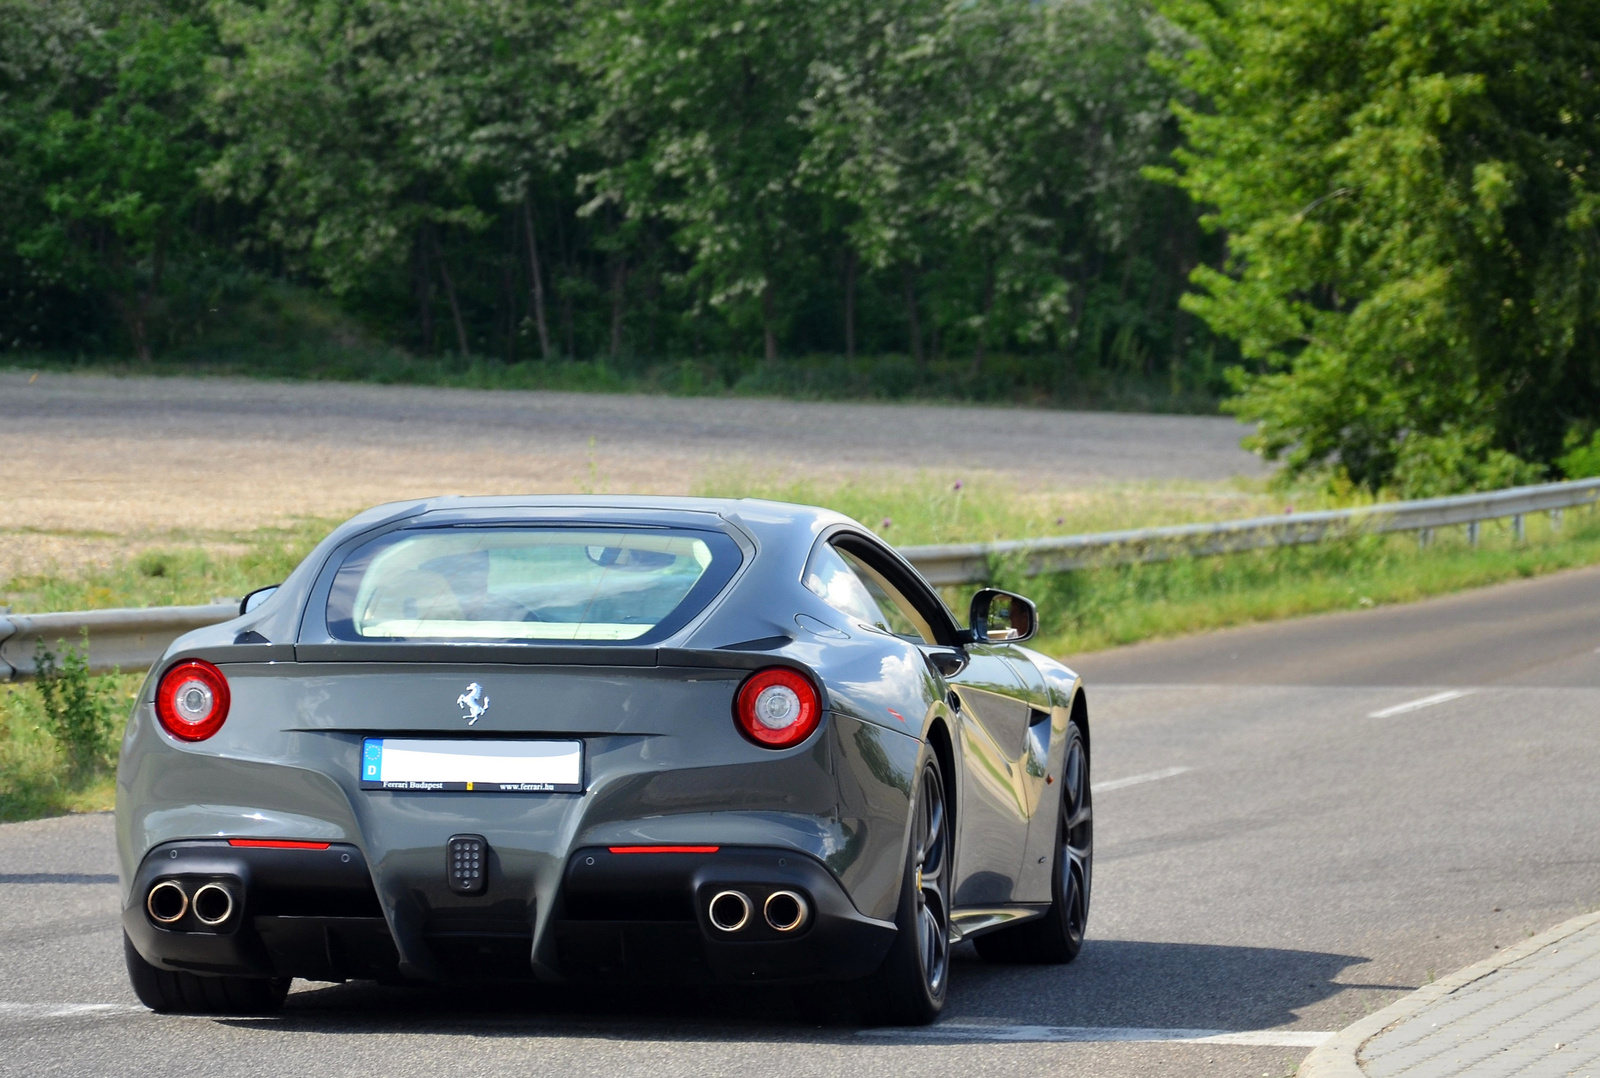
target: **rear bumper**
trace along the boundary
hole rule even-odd
[[[216,839],[167,843],[152,850],[140,865],[122,915],[123,926],[136,949],[148,962],[170,970],[254,976],[297,976],[319,980],[386,979],[398,976],[398,953],[360,850],[351,844],[330,843],[323,849],[240,848]],[[152,887],[171,880],[189,897],[206,884],[220,884],[235,897],[235,912],[220,924],[207,926],[189,909],[170,926],[157,923],[146,904]]]
[[[317,980],[386,979],[422,972],[441,980],[558,978],[575,981],[790,983],[864,976],[880,965],[896,933],[893,924],[863,916],[831,873],[816,859],[789,849],[748,846],[693,853],[615,853],[605,846],[580,848],[570,856],[544,919],[526,900],[526,883],[495,878],[504,871],[491,850],[487,892],[426,902],[442,881],[446,858],[440,849],[434,879],[418,879],[411,892],[425,904],[405,918],[382,906],[361,851],[351,844],[329,843],[326,849],[261,849],[210,840],[167,843],[150,851],[135,875],[122,923],[143,958],[166,969],[253,976],[294,976]],[[169,925],[158,924],[145,905],[152,886],[171,880],[190,895],[207,883],[221,883],[237,896],[237,908],[226,920],[208,927],[189,912]],[[800,897],[806,910],[805,923],[785,933],[770,926],[761,914],[769,896],[780,890]],[[733,890],[749,899],[750,922],[732,931],[716,928],[706,911],[713,896]],[[425,958],[404,964],[401,954]]]
[[[726,848],[713,853],[614,853],[604,846],[576,850],[569,862],[552,928],[560,971],[567,979],[583,981],[799,982],[863,977],[880,966],[896,934],[894,924],[862,916],[826,868],[810,857],[787,850],[755,847]],[[735,930],[718,929],[707,912],[714,897],[725,892],[741,895],[750,904],[748,921]],[[773,927],[764,915],[769,898],[780,891],[800,898],[805,922],[786,932]]]

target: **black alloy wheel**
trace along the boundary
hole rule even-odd
[[[1085,936],[1092,882],[1093,840],[1093,813],[1088,754],[1075,725],[1069,727],[1069,742],[1064,767],[1056,871],[1052,889],[1053,913],[1059,910],[1064,916],[1063,947],[1058,950],[1060,956],[1049,960],[1062,962],[1071,961],[1081,949]]]
[[[1093,817],[1089,756],[1077,724],[1069,723],[1062,769],[1060,802],[1057,817],[1057,837],[1051,889],[1052,905],[1042,917],[974,938],[973,942],[981,957],[990,962],[1056,964],[1073,961],[1083,947],[1092,887]]]
[[[861,999],[871,1018],[898,1024],[921,1025],[935,1021],[944,1004],[949,972],[950,819],[941,768],[932,755],[923,764],[917,789],[902,895],[896,917],[897,936],[879,972],[864,985]]]

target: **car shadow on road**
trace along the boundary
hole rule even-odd
[[[1090,939],[1077,960],[1067,967],[990,965],[962,948],[954,967],[944,1022],[1001,1019],[1020,1024],[1105,1028],[1243,1030],[1268,1029],[1294,1023],[1305,1008],[1354,988],[1403,990],[1414,986],[1360,984],[1339,979],[1346,970],[1369,962],[1365,957],[1331,953],[1255,947]]]
[[[1355,985],[1335,978],[1368,959],[1356,956],[1278,949],[1091,939],[1077,961],[1067,966],[1003,966],[984,963],[967,945],[955,949],[950,996],[942,1023],[1170,1030],[1258,1030],[1295,1023],[1299,1010],[1353,988],[1397,990],[1406,986]],[[838,991],[826,985],[793,988],[662,986],[613,987],[500,985],[405,987],[353,983],[339,986],[305,986],[291,995],[281,1017],[238,1022],[258,1030],[329,1034],[404,1031],[410,1034],[549,1037],[681,1041],[813,1040],[855,1036],[847,1012],[831,1012],[826,1002]]]

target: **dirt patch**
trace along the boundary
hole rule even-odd
[[[923,472],[1001,476],[1022,491],[1062,490],[1137,479],[1216,479],[1260,473],[1259,463],[1236,447],[1241,428],[1230,420],[1202,417],[1113,415],[976,408],[597,396],[194,379],[116,378],[0,372],[0,409],[8,436],[8,481],[0,491],[0,576],[90,565],[156,545],[166,533],[233,533],[310,517],[338,518],[377,503],[431,495],[593,492],[684,494],[706,475],[744,466],[768,476],[886,481]]]

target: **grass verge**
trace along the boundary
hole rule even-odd
[[[0,582],[0,603],[20,613],[173,605],[202,604],[224,597],[236,598],[256,588],[281,581],[338,522],[333,520],[307,519],[284,528],[265,528],[239,533],[172,532],[158,537],[138,536],[137,542],[156,544],[132,556],[112,561],[109,565],[94,565],[17,575]]]
[[[1415,536],[1365,536],[1318,545],[1139,566],[1107,567],[1025,580],[1013,566],[999,565],[995,583],[1034,597],[1042,613],[1038,649],[1064,658],[1101,648],[1257,622],[1420,599],[1489,584],[1600,563],[1600,514],[1568,513],[1565,527],[1556,531],[1546,516],[1529,517],[1525,542],[1517,543],[1507,523],[1484,524],[1479,545],[1469,547],[1460,529],[1441,531],[1430,547],[1420,547]],[[703,483],[697,494],[774,498],[830,505],[862,521],[898,545],[988,540],[1250,516],[1283,511],[1284,497],[1255,486],[1126,486],[1076,493],[1035,493],[981,479],[968,483],[930,478],[899,484],[792,484],[731,472]],[[315,519],[286,528],[227,535],[172,534],[169,545],[102,567],[33,575],[0,582],[0,602],[22,612],[207,602],[281,580],[335,522]],[[110,777],[68,782],[63,757],[46,730],[37,691],[27,686],[6,686],[0,698],[0,821],[109,808],[113,797]],[[101,683],[124,713],[141,679],[127,674]],[[961,616],[973,588],[951,588],[945,598]],[[1327,501],[1301,493],[1294,498],[1298,509],[1322,508]]]
[[[1321,544],[1144,565],[1106,567],[1041,577],[1023,578],[1016,566],[998,565],[994,583],[1029,596],[1039,605],[1041,624],[1036,649],[1069,660],[1076,653],[1235,626],[1418,599],[1600,563],[1600,513],[1567,513],[1565,528],[1554,529],[1547,515],[1528,516],[1525,542],[1515,542],[1509,521],[1483,523],[1478,546],[1468,545],[1464,528],[1442,529],[1425,549],[1414,534],[1360,536]],[[701,492],[726,496],[747,495],[828,505],[855,517],[898,545],[975,541],[1098,531],[1274,514],[1290,506],[1301,511],[1345,506],[1319,491],[1301,490],[1286,498],[1259,485],[1131,485],[1083,493],[1035,493],[927,483],[893,486],[775,483],[733,475],[708,483]],[[974,587],[944,589],[946,602],[963,619]]]
[[[0,823],[71,813],[103,811],[114,807],[114,777],[106,770],[75,778],[71,776],[67,756],[48,731],[43,705],[35,685],[25,684],[0,687]],[[123,714],[129,709],[143,679],[143,673],[98,678],[100,692]]]
[[[1530,518],[1527,542],[1515,543],[1508,525],[1484,524],[1479,546],[1471,548],[1461,536],[1443,535],[1424,550],[1413,535],[1367,536],[1312,546],[1138,566],[1110,567],[1026,580],[1002,568],[999,586],[1011,586],[1035,599],[1041,610],[1040,650],[1062,657],[1127,644],[1273,620],[1405,602],[1600,563],[1600,516],[1587,512],[1555,533],[1543,518]],[[950,599],[964,610],[965,593]]]
[[[396,349],[361,343],[335,345],[319,342],[181,350],[145,363],[116,355],[11,354],[0,358],[0,367],[16,370],[172,376],[223,376],[286,381],[326,381],[504,390],[540,390],[692,396],[762,397],[801,400],[919,401],[961,403],[985,402],[1110,411],[1217,414],[1221,388],[1173,388],[1168,379],[1093,370],[1080,373],[1061,361],[1013,355],[989,356],[981,374],[973,374],[969,358],[931,360],[922,364],[902,355],[857,356],[811,355],[774,360],[729,355],[688,359],[634,357],[510,362],[484,356],[418,356]]]

